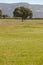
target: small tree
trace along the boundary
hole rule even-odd
[[[24,18],[25,20],[29,15],[29,18],[32,18],[32,10],[29,9],[24,7],[20,7],[16,8],[13,12],[14,17],[21,17],[22,19],[22,23]]]
[[[4,20],[6,16],[4,14],[3,16]]]
[[[2,16],[2,10],[0,10],[0,19]]]
[[[4,19],[9,17],[8,16],[8,15],[2,15]]]

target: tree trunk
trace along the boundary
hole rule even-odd
[[[23,23],[23,19],[22,17],[22,21]]]

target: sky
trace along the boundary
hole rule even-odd
[[[0,3],[14,3],[25,2],[31,4],[43,4],[43,0],[0,0]]]

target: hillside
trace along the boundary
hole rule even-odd
[[[33,17],[36,18],[43,18],[43,5],[34,5],[26,3],[13,3],[9,4],[5,3],[0,3],[0,8],[3,12],[3,14],[6,14],[12,17],[13,16],[13,12],[16,7],[24,6],[25,7],[31,8],[33,12]]]

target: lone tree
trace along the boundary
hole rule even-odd
[[[0,19],[2,16],[2,10],[0,10]]]
[[[23,21],[23,20],[27,18],[27,17],[32,18],[33,12],[32,14],[32,10],[24,7],[20,7],[16,8],[13,12],[14,17],[21,17],[22,19],[22,23]]]

